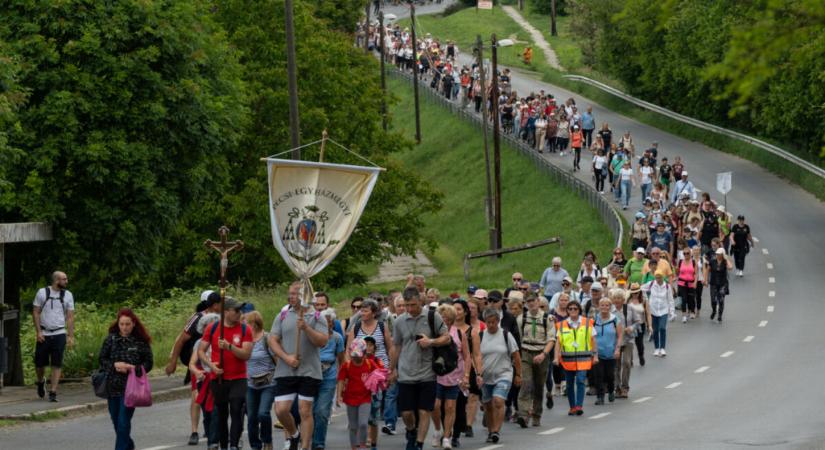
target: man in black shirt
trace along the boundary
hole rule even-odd
[[[754,246],[750,228],[745,222],[745,218],[743,215],[739,215],[737,219],[737,223],[732,226],[731,233],[733,236],[731,248],[731,252],[733,253],[736,271],[737,276],[742,277],[745,263],[745,257],[749,252],[750,248]]]
[[[666,192],[666,197],[670,198],[669,197],[669,193],[670,185],[672,177],[672,167],[670,166],[666,157],[663,157],[661,164],[659,167],[659,178],[661,185],[665,186]]]

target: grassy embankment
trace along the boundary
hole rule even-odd
[[[434,238],[440,247],[430,256],[440,273],[428,280],[428,285],[440,288],[442,292],[463,291],[465,287],[462,261],[464,253],[485,250],[488,242],[483,201],[485,194],[483,149],[479,130],[438,106],[424,101],[422,105],[422,144],[396,157],[405,164],[414,168],[445,194],[443,211],[426,219],[426,234]],[[499,260],[476,260],[471,263],[471,283],[489,287],[509,285],[511,272],[519,270],[530,280],[537,280],[553,255],[561,255],[572,271],[586,249],[592,249],[600,255],[608,255],[613,239],[608,229],[588,205],[563,187],[555,185],[527,159],[505,146],[502,151],[503,239],[505,247],[553,236],[562,236],[564,247],[550,246],[505,256]],[[151,300],[134,309],[152,334],[156,376],[161,374],[174,340],[197,301],[198,292],[175,290],[164,301]],[[96,366],[97,352],[115,315],[114,308],[85,304],[79,298],[76,313],[76,347],[66,352],[65,377],[87,376]],[[233,287],[228,292],[237,298],[254,303],[267,322],[273,319],[285,301],[284,288],[264,289]],[[401,81],[391,80],[390,87],[400,100],[392,109],[394,129],[410,139],[413,135],[412,90]],[[351,286],[329,291],[339,313],[348,314],[348,299],[375,289],[383,291],[404,286],[402,282],[365,286]],[[30,318],[23,318],[23,355],[32,355],[34,348],[34,333]],[[32,358],[23,358],[27,382],[33,382]],[[28,299],[34,292],[24,294]]]
[[[562,16],[557,17],[557,37],[550,36],[549,16],[531,13],[528,6],[522,14],[533,26],[540,30],[557,54],[561,65],[567,72],[560,72],[547,66],[540,51],[534,48],[534,63],[529,69],[539,73],[538,77],[544,81],[578,93],[616,112],[673,134],[749,160],[810,192],[821,200],[825,200],[825,180],[791,163],[760,148],[735,139],[694,127],[654,112],[643,109],[590,85],[565,79],[563,75],[574,74],[585,76],[603,82],[626,92],[626,87],[614,78],[583,63],[581,50],[582,40],[570,31],[570,18]],[[526,41],[530,37],[508,16],[498,8],[477,13],[474,8],[468,8],[446,17],[436,15],[419,17],[425,32],[430,32],[435,37],[474,36],[479,33],[488,36],[491,32],[514,33]],[[780,147],[788,148],[781,143],[762,138]],[[513,67],[525,68],[524,64],[518,61]],[[502,64],[511,65],[502,57]]]

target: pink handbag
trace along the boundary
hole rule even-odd
[[[138,377],[134,368],[129,371],[124,397],[125,406],[129,408],[142,407],[147,407],[152,405],[151,387],[149,382],[148,375],[145,370],[142,370],[143,374]]]

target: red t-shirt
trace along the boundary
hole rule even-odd
[[[235,356],[231,350],[221,350],[218,346],[218,341],[220,338],[220,329],[216,322],[208,331],[211,337],[209,341],[212,348],[211,355],[211,361],[219,366],[221,351],[223,354],[223,379],[228,380],[242,379],[247,378],[247,367],[246,360],[241,360]],[[236,326],[224,328],[224,339],[234,346],[240,347],[246,342],[252,342],[252,333],[250,328],[239,323]],[[242,336],[243,329],[245,332]]]
[[[351,361],[345,362],[338,371],[338,381],[347,380],[342,396],[344,403],[350,406],[356,406],[371,402],[371,393],[366,387],[364,383],[369,375],[377,366],[366,358],[359,367]]]

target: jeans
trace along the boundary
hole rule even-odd
[[[218,380],[213,380],[210,387],[214,396],[214,405],[212,421],[212,425],[218,432],[220,447],[225,449],[229,446],[238,447],[243,428],[243,408],[246,398],[247,380],[245,379],[225,380],[219,383]],[[231,429],[228,422],[231,416]]]
[[[646,184],[641,184],[641,204],[644,205],[644,200],[649,196],[652,189],[652,183],[644,183]]]
[[[621,189],[621,193],[623,208],[629,206],[632,185],[630,180],[620,181]]]
[[[248,422],[248,437],[251,448],[256,449],[262,448],[263,444],[272,444],[272,421],[271,412],[275,389],[275,385],[260,389],[247,388],[246,398],[246,402]]]
[[[116,397],[108,397],[108,409],[116,434],[115,450],[133,450],[135,447],[134,441],[130,438],[131,426],[131,420],[134,414],[135,408],[126,408],[124,401],[125,396],[121,395]]]
[[[585,381],[587,377],[587,371],[583,370],[577,371],[565,371],[565,376],[567,388],[567,395],[570,408],[577,407],[575,406],[581,407],[583,404],[585,392]]]
[[[395,429],[398,418],[397,400],[398,392],[398,384],[394,382],[385,393],[384,416],[384,423],[391,428]]]
[[[617,179],[615,184],[613,184],[613,179],[612,181],[613,176],[618,177],[618,174],[614,175],[615,174],[610,174],[611,176],[611,183],[613,187],[614,198],[616,202],[620,201],[622,197],[621,182]]]
[[[666,349],[666,335],[668,319],[668,314],[665,314],[661,316],[652,315],[652,332],[654,340],[654,345],[656,349]]]
[[[336,390],[336,378],[328,379],[324,379],[321,384],[318,395],[313,403],[313,411],[314,427],[312,441],[312,448],[325,448],[325,444],[329,419],[331,415],[331,410]]]

